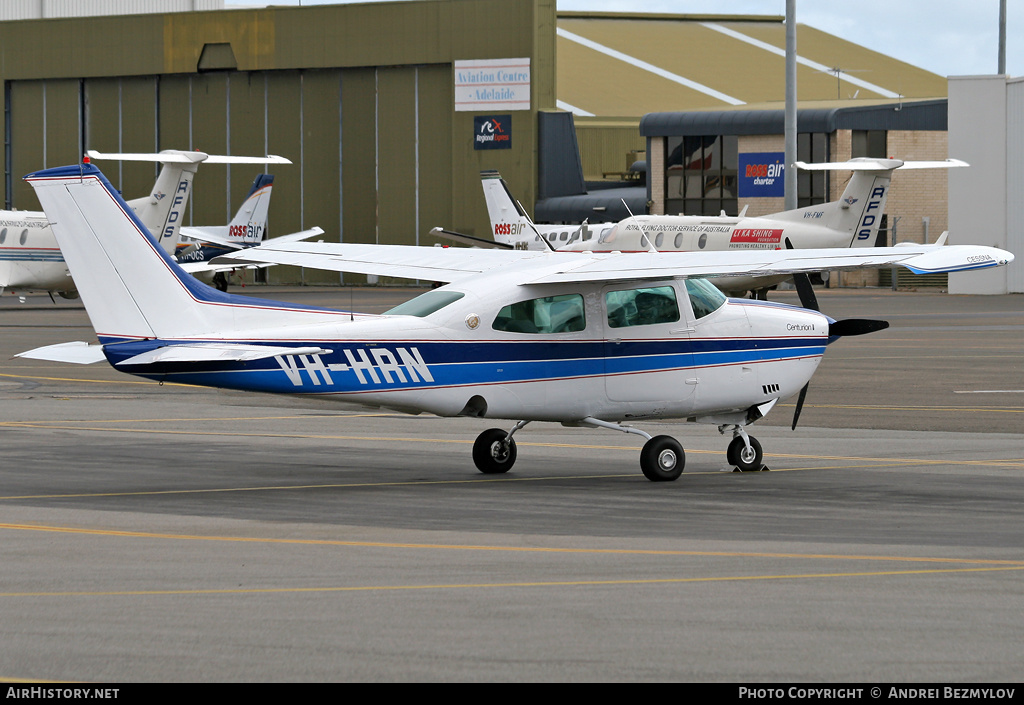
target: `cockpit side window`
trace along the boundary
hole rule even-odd
[[[639,288],[607,292],[605,296],[609,327],[615,328],[676,322],[680,319],[679,311],[674,288],[670,286]]]
[[[498,313],[492,325],[493,330],[509,332],[540,334],[575,332],[585,330],[586,323],[583,297],[577,293],[539,298],[519,302],[505,306]]]

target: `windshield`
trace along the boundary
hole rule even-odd
[[[726,302],[727,298],[718,288],[706,279],[693,278],[685,280],[687,290],[695,318],[699,319],[713,312],[719,308]]]
[[[432,290],[425,293],[395,307],[385,312],[385,315],[407,315],[419,317],[425,317],[464,297],[464,292]]]

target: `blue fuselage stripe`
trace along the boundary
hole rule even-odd
[[[825,348],[825,338],[745,339],[642,341],[610,343],[589,341],[516,343],[502,340],[487,343],[396,341],[373,343],[340,341],[288,342],[297,347],[322,347],[333,351],[329,354],[273,357],[247,362],[189,362],[118,366],[123,371],[177,382],[284,393],[341,393],[391,391],[474,385],[507,384],[610,375],[621,375],[730,365],[763,363],[822,356]],[[108,345],[105,350],[112,365],[165,344],[149,340]]]

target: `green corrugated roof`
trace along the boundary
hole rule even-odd
[[[562,107],[600,116],[642,115],[650,112],[721,109],[731,107],[783,105],[785,96],[785,25],[782,17],[663,15],[559,12],[558,16],[557,63],[557,96]],[[849,105],[882,99],[947,97],[946,78],[799,23],[797,29],[798,76],[798,101],[837,101]]]

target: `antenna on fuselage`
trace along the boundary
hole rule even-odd
[[[523,216],[533,231],[541,241],[545,243],[549,250],[553,252],[557,249],[545,238],[540,233],[535,226],[531,218],[518,200],[516,200],[516,204],[519,208]]]
[[[629,214],[631,219],[635,221],[640,231],[642,238],[647,241],[648,247],[648,252],[658,252],[651,240],[644,229],[643,224],[638,221],[626,203],[624,199],[620,199]]]

